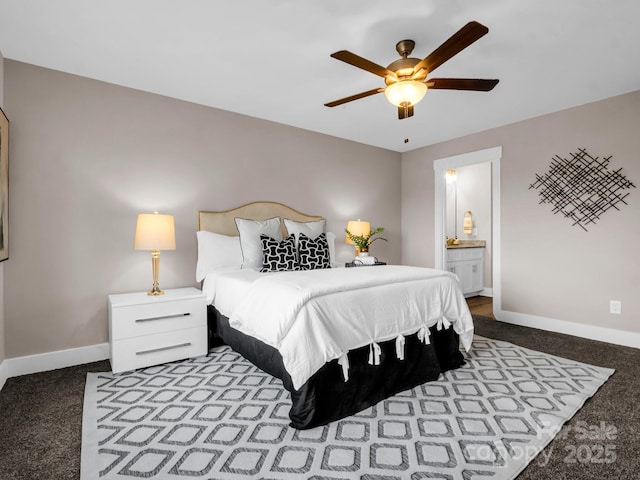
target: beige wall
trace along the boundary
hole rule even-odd
[[[4,262],[0,264],[0,365],[5,358],[5,323],[4,318],[5,314],[4,299]],[[3,107],[4,103],[4,59],[0,51],[0,107]]]
[[[390,262],[400,262],[400,154],[278,124],[82,78],[13,61],[5,61],[5,106],[12,123],[11,207],[11,261],[5,264],[6,354],[8,358],[107,342],[107,294],[149,289],[151,281],[150,254],[132,249],[136,214],[155,210],[176,215],[177,251],[162,253],[160,283],[163,288],[195,285],[197,210],[227,209],[250,201],[271,200],[282,202],[306,213],[325,215],[329,230],[337,233],[339,240],[348,220],[361,217],[386,228],[388,243],[376,242],[373,253]],[[353,248],[338,242],[338,255],[343,261],[353,255]]]
[[[501,175],[502,309],[508,311],[625,331],[640,332],[640,276],[638,272],[637,240],[640,236],[640,188],[631,189],[627,204],[607,212],[586,232],[558,214],[554,216],[549,205],[539,205],[537,190],[528,188],[537,175],[545,173],[555,153],[564,156],[580,147],[599,157],[612,156],[611,170],[620,169],[636,186],[640,187],[640,136],[637,132],[640,121],[640,91],[494,129],[405,153],[402,157],[402,256],[404,262],[422,265],[434,265],[434,226],[433,160],[502,145]],[[609,314],[610,299],[622,300],[622,315]]]
[[[537,191],[528,189],[536,174],[545,172],[554,153],[565,155],[581,146],[600,156],[613,155],[612,168],[620,168],[637,186],[640,182],[640,138],[634,131],[640,120],[640,91],[401,154],[281,125],[7,60],[4,64],[4,109],[11,121],[11,260],[1,264],[0,313],[0,356],[14,357],[101,343],[107,340],[106,296],[110,293],[146,290],[150,285],[150,255],[132,249],[136,213],[158,210],[176,215],[178,250],[162,254],[161,286],[165,288],[194,285],[196,213],[198,209],[224,209],[255,200],[278,200],[306,213],[326,215],[329,229],[340,235],[348,218],[366,218],[386,228],[390,242],[374,244],[374,254],[388,261],[433,266],[433,159],[502,145],[502,309],[550,318],[637,332],[640,303],[635,244],[640,235],[640,189],[632,189],[627,206],[608,212],[586,233],[538,203]],[[623,300],[623,315],[608,314],[609,299]],[[339,242],[340,260],[348,259],[353,249]]]

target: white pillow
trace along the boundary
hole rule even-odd
[[[288,234],[294,234],[296,238],[296,247],[298,243],[299,234],[303,233],[308,237],[314,240],[325,230],[326,220],[322,219],[318,221],[304,222],[299,222],[288,219],[284,219],[285,226],[287,230]],[[334,266],[336,264],[335,259],[335,244],[336,234],[327,231],[326,236],[329,247],[331,265]]]
[[[331,266],[334,267],[337,265],[335,259],[335,242],[336,236],[335,234],[331,232],[327,232],[326,235],[327,242],[329,247],[329,250]]]
[[[257,221],[236,217],[235,222],[240,234],[240,243],[243,259],[242,268],[249,268],[258,269],[262,268],[262,246],[260,237],[261,233],[279,241],[282,241],[282,234],[280,218],[276,217],[262,221]]]
[[[228,236],[206,231],[197,231],[198,255],[196,270],[196,281],[200,282],[205,278],[207,274],[218,268],[242,265],[243,260],[239,237],[235,236]]]
[[[300,233],[304,233],[309,239],[315,240],[319,235],[325,231],[326,220],[322,219],[318,221],[304,222],[299,222],[284,218],[285,226],[289,235],[294,234],[296,239],[296,246],[298,243]]]

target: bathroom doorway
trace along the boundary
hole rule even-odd
[[[476,254],[482,256],[481,266],[478,266],[478,284],[482,290],[473,292],[473,295],[492,297],[492,221],[491,162],[485,162],[446,170],[445,234],[451,243],[458,244],[455,248],[464,248],[464,245],[485,245]]]
[[[446,237],[452,235],[467,239],[487,240],[487,252],[485,256],[490,258],[485,267],[489,269],[484,280],[483,295],[493,296],[494,317],[501,309],[500,268],[500,162],[502,154],[502,147],[497,147],[440,159],[434,161],[435,195],[435,268],[446,269]],[[461,211],[464,216],[467,209],[473,212],[472,204],[478,206],[478,219],[476,235],[463,233]],[[481,181],[490,181],[490,207],[481,206],[477,196],[477,189],[468,186]],[[468,198],[464,200],[465,193],[451,188],[452,170],[456,171],[457,180],[463,180],[467,190]],[[452,204],[457,204],[457,208],[446,208]],[[483,176],[482,171],[486,171],[487,178]]]

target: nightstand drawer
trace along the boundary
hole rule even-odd
[[[207,354],[207,332],[205,327],[192,328],[154,334],[141,337],[128,338],[111,342],[111,361],[112,371],[116,373],[197,356],[203,356]]]
[[[153,303],[115,307],[111,308],[111,335],[113,340],[135,337],[182,329],[186,329],[206,325],[206,307],[204,297]]]

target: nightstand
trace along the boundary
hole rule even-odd
[[[110,356],[112,371],[116,373],[207,354],[207,337],[206,296],[197,288],[165,289],[165,294],[160,296],[150,296],[145,292],[108,295]]]

